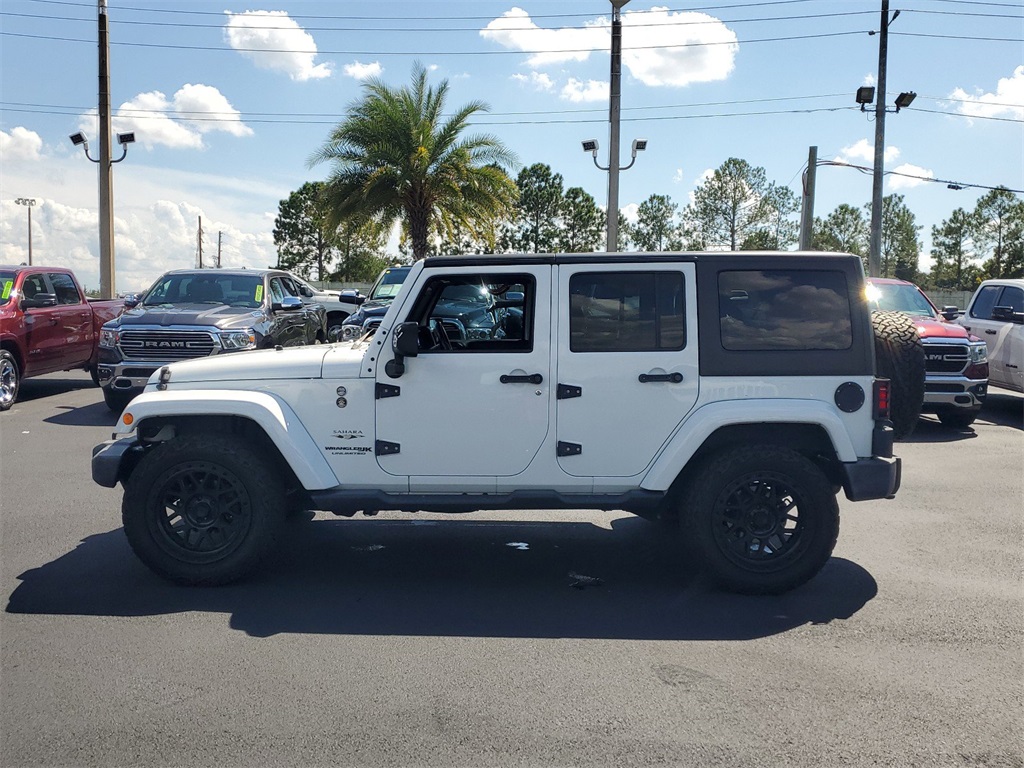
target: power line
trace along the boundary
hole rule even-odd
[[[885,171],[883,175],[891,175],[909,178],[932,183],[941,183],[956,189],[973,188],[990,190],[1003,189],[1013,193],[1024,194],[1024,190],[1008,188],[1004,185],[991,186],[966,182],[955,181],[913,174],[893,170]],[[868,167],[840,161],[818,161],[817,165],[848,167],[865,174],[873,174],[873,169]]]

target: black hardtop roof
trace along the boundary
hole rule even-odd
[[[770,259],[775,265],[781,260],[798,260],[804,264],[815,261],[860,259],[852,254],[814,251],[702,251],[698,252],[683,252],[633,253],[626,252],[608,253],[603,252],[556,254],[493,254],[427,257],[424,261],[424,268],[446,268],[454,266],[482,266],[591,263],[596,264],[646,264],[714,262],[727,260],[732,264],[739,262],[763,262]]]

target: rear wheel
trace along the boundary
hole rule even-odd
[[[901,312],[877,311],[872,313],[872,322],[874,330],[877,371],[879,376],[890,380],[891,394],[890,418],[892,422],[895,439],[904,439],[912,433],[919,419],[924,400],[925,378],[925,353],[915,324],[911,317]]]
[[[209,434],[187,435],[157,446],[141,460],[126,484],[122,513],[125,533],[133,550],[149,568],[164,578],[186,585],[214,585],[232,582],[251,572],[272,549],[285,517],[284,490],[273,465],[239,438]]]
[[[327,330],[326,337],[328,342],[334,342],[342,340],[342,324],[349,315],[342,313],[332,313],[328,315],[327,324]]]
[[[682,533],[696,545],[707,573],[717,585],[733,591],[755,594],[778,594],[800,586],[816,575],[830,558],[839,533],[839,508],[830,483],[820,469],[803,455],[780,446],[758,445],[729,449],[708,458],[693,476],[681,502]]]
[[[5,350],[0,350],[0,411],[6,411],[12,407],[17,397],[20,386],[20,372],[17,362],[11,353]]]

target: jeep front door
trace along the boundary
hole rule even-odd
[[[626,477],[638,475],[649,465],[698,397],[698,363],[696,333],[695,269],[693,263],[653,263],[642,267],[592,264],[564,265],[558,267],[557,390],[556,428],[558,461],[563,471],[573,476]]]
[[[549,428],[549,393],[553,383],[550,370],[550,265],[494,266],[423,270],[396,322],[416,322],[419,333],[419,355],[405,359],[403,373],[393,378],[385,364],[391,355],[390,334],[377,366],[376,449],[378,465],[387,473],[409,476],[411,490],[436,487],[442,477],[478,478],[481,490],[494,485],[494,478],[515,475],[525,470],[535,458]]]

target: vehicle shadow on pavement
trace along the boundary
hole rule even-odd
[[[372,635],[641,639],[648,640],[745,640],[775,635],[800,626],[850,618],[877,594],[877,583],[865,569],[847,560],[833,557],[815,580],[783,596],[736,596],[709,588],[694,568],[683,565],[672,531],[633,517],[614,520],[611,530],[587,523],[319,519],[295,524],[280,555],[251,580],[221,588],[185,588],[172,585],[151,574],[132,554],[120,529],[85,538],[76,549],[50,563],[23,573],[5,608],[8,613],[133,617],[193,611],[231,614],[230,626],[257,638],[289,633]]]
[[[81,407],[58,406],[60,412],[43,420],[48,423],[70,426],[115,426],[120,415],[111,412],[103,402]]]
[[[984,406],[976,419],[975,425],[988,424],[1009,427],[1024,431],[1024,397],[1015,393],[990,390]],[[954,442],[978,437],[973,425],[960,429],[941,424],[934,415],[923,415],[919,420],[913,433],[900,442],[922,443]]]
[[[100,391],[86,373],[80,376],[62,378],[52,375],[26,379],[20,383],[17,399],[18,402],[25,402],[43,398],[55,396],[74,391],[85,389],[96,389],[97,397],[101,397]]]

